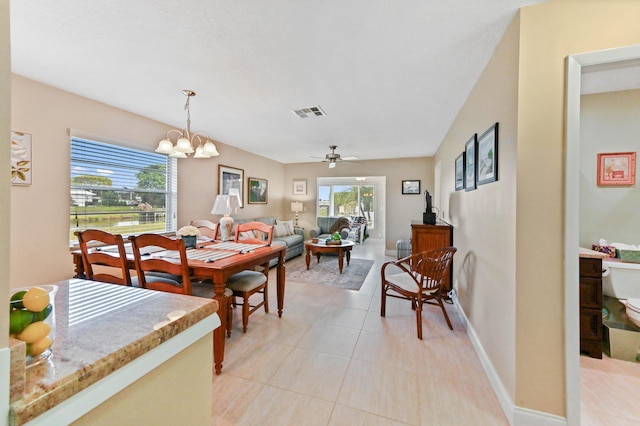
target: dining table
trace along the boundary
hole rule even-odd
[[[219,303],[218,313],[221,321],[221,326],[215,329],[213,340],[214,360],[216,376],[221,374],[224,359],[225,333],[227,326],[227,313],[228,305],[225,290],[226,283],[229,277],[239,272],[267,264],[271,259],[278,258],[276,269],[277,313],[281,318],[284,307],[285,281],[285,254],[286,246],[278,244],[262,245],[252,245],[221,241],[199,241],[195,249],[186,250],[191,277],[209,279],[213,282],[214,297]],[[75,278],[85,278],[81,250],[72,250]],[[130,269],[135,269],[135,263],[130,244],[126,243],[127,260]],[[118,257],[118,252],[109,246],[95,247],[91,250],[99,250]],[[148,253],[149,256],[160,256],[167,257],[161,252]]]

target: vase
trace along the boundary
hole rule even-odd
[[[220,236],[223,241],[228,241],[232,239],[232,232],[234,221],[232,217],[226,214],[219,220],[218,224],[220,229]]]
[[[16,339],[24,341],[27,345],[26,362],[27,367],[38,364],[52,356],[52,345],[55,338],[55,298],[58,288],[55,284],[38,286],[36,296],[29,296],[28,293],[31,287],[13,289],[10,305],[10,332]]]
[[[185,247],[188,248],[194,248],[196,247],[197,237],[195,236],[189,236],[183,235],[182,238],[185,244]]]

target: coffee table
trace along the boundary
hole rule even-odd
[[[341,275],[343,271],[343,259],[346,255],[347,265],[349,265],[350,259],[350,253],[355,244],[353,241],[342,240],[340,245],[328,245],[323,242],[314,243],[312,240],[308,240],[304,243],[306,251],[306,262],[307,270],[309,270],[310,264],[310,258],[312,254],[316,256],[319,264],[321,254],[334,253],[338,255],[339,271]]]

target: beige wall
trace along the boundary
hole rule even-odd
[[[601,238],[605,238],[610,242],[618,242],[630,244],[640,244],[640,228],[638,224],[640,208],[640,192],[637,186],[614,186],[598,187],[596,178],[597,170],[597,154],[605,152],[638,152],[640,147],[638,136],[640,132],[640,90],[628,90],[582,96],[580,108],[581,115],[580,146],[580,246],[589,248]]]
[[[576,0],[551,0],[553,1],[521,9],[520,24],[520,65],[518,98],[516,244],[516,406],[561,415],[565,415],[564,316],[563,248],[564,244],[563,209],[565,58],[569,55],[640,43],[640,2],[627,0],[580,1]]]
[[[299,201],[304,203],[305,211],[299,215],[300,226],[308,230],[316,226],[317,177],[329,177],[386,176],[386,201],[382,208],[385,212],[385,235],[378,235],[376,230],[370,233],[371,238],[384,238],[386,250],[395,251],[395,242],[401,238],[410,238],[411,233],[410,224],[414,222],[422,223],[422,213],[424,209],[424,197],[420,195],[401,195],[402,180],[414,179],[421,180],[421,191],[428,189],[432,195],[434,191],[434,157],[429,157],[399,159],[358,161],[351,163],[339,163],[335,169],[328,169],[327,163],[323,162],[285,165],[285,195],[286,203],[290,208],[290,201]],[[307,179],[307,196],[292,195],[292,182],[297,179]],[[290,212],[289,217],[294,217]]]
[[[0,175],[9,176],[10,143],[9,145],[11,126],[11,71],[9,28],[9,0],[0,0],[0,136],[0,160]],[[0,221],[0,234],[4,236],[0,241],[0,300],[8,300],[9,296],[10,268],[9,254],[10,250],[10,240],[9,236],[10,224],[10,184],[8,178],[0,181]],[[0,350],[8,347],[8,336],[9,332],[8,321],[9,310],[3,308],[0,312]],[[0,390],[0,395],[3,395],[3,390]],[[0,368],[6,368],[3,364]]]
[[[440,185],[438,195],[445,217],[454,227],[454,244],[458,249],[454,259],[454,285],[457,290],[459,303],[505,389],[511,398],[515,398],[515,194],[516,171],[515,167],[516,149],[518,70],[518,37],[519,23],[517,17],[509,27],[438,150],[436,160]],[[499,122],[498,181],[479,186],[475,191],[454,191],[454,160],[465,148],[465,142],[476,132],[479,136],[495,122]]]

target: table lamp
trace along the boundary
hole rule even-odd
[[[218,224],[220,232],[220,236],[223,241],[227,241],[232,239],[232,232],[234,221],[230,214],[236,213],[241,204],[237,195],[217,195],[211,211],[212,214],[223,215],[219,220]]]
[[[298,228],[298,222],[299,218],[298,213],[302,211],[303,211],[303,203],[301,202],[292,202],[291,205],[291,211],[295,213],[295,219],[294,226]]]

